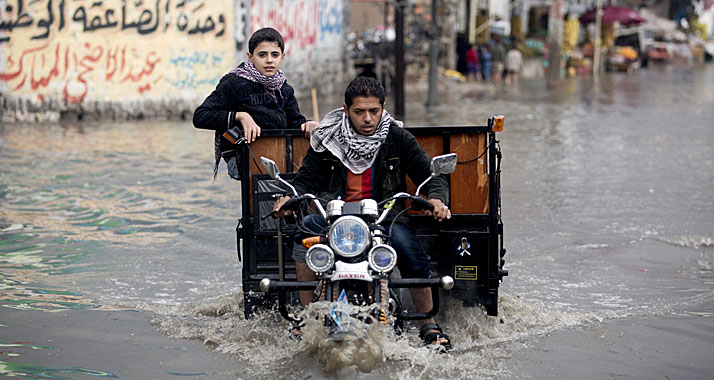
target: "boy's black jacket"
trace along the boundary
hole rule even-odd
[[[270,95],[262,85],[243,78],[233,73],[230,73],[222,77],[216,88],[195,111],[193,117],[193,123],[196,128],[216,130],[221,134],[240,123],[235,121],[235,112],[245,112],[249,113],[258,126],[264,129],[298,129],[307,119],[300,112],[297,100],[294,95],[294,90],[286,81],[281,88],[279,96],[276,92],[276,98]],[[222,137],[220,146],[222,151],[227,151],[235,149],[233,145]]]

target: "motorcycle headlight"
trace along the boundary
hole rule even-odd
[[[375,270],[379,272],[385,273],[391,271],[396,264],[397,260],[397,255],[395,251],[391,246],[385,245],[378,245],[370,250],[368,259],[370,267]]]
[[[323,273],[331,269],[334,264],[334,255],[332,250],[327,245],[321,244],[316,244],[309,248],[306,255],[306,263],[309,269],[316,273]]]
[[[337,254],[346,257],[354,257],[364,252],[369,246],[371,236],[367,224],[359,218],[354,216],[344,216],[339,219],[331,226],[328,237],[331,246]]]

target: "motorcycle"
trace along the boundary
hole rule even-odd
[[[280,176],[277,163],[263,156],[259,160],[270,177],[280,182],[292,192],[292,198],[283,205],[282,209],[300,210],[305,208],[300,206],[306,201],[328,225],[319,231],[310,231],[298,216],[298,229],[312,236],[302,240],[302,245],[307,248],[306,263],[309,269],[316,274],[317,281],[279,281],[264,277],[260,282],[260,288],[265,294],[278,293],[278,309],[283,317],[298,326],[304,321],[288,312],[286,294],[300,290],[315,290],[315,301],[334,301],[333,305],[324,317],[324,325],[330,327],[330,337],[336,341],[342,340],[355,320],[368,324],[375,323],[388,324],[402,330],[405,321],[426,319],[435,316],[439,309],[439,289],[447,291],[453,289],[454,279],[448,275],[435,278],[389,278],[397,262],[397,254],[390,244],[391,228],[394,222],[386,228],[381,225],[392,212],[394,204],[399,200],[410,200],[411,207],[404,210],[433,211],[433,206],[426,200],[418,195],[422,187],[437,176],[454,173],[458,155],[451,153],[434,157],[431,162],[431,175],[418,186],[414,196],[402,191],[380,202],[370,199],[349,203],[339,200],[328,201],[326,211],[317,197],[311,194],[299,194],[291,184]],[[424,313],[406,311],[395,289],[431,287],[433,309]],[[366,308],[368,313],[360,313]]]
[[[284,182],[290,182],[301,165],[310,143],[299,130],[264,130],[259,139],[249,144],[236,145],[234,165],[240,182],[241,209],[236,228],[236,252],[242,264],[243,307],[246,318],[276,307],[284,318],[298,324],[304,321],[309,329],[319,327],[314,331],[339,330],[333,313],[341,324],[368,326],[371,332],[382,326],[391,327],[412,319],[425,319],[439,312],[447,314],[450,307],[458,307],[469,313],[484,313],[495,317],[499,312],[499,286],[508,272],[505,268],[504,228],[501,218],[500,177],[501,150],[496,134],[503,131],[504,116],[492,116],[486,125],[406,127],[429,156],[435,157],[457,152],[459,156],[455,169],[438,169],[440,160],[436,161],[434,173],[448,176],[450,190],[448,202],[452,218],[438,222],[433,217],[408,211],[409,224],[429,257],[434,279],[400,279],[393,270],[388,225],[382,230],[376,227],[385,206],[367,201],[355,204],[335,202],[322,211],[312,196],[295,194]],[[299,223],[271,217],[276,199],[289,194],[295,199],[293,206],[306,210],[310,207],[330,222],[332,230],[318,231],[309,248],[311,265],[319,275],[317,281],[298,282],[291,251],[297,243],[294,238],[301,228]],[[411,306],[398,297],[403,288],[431,287],[434,307],[428,314],[408,312]],[[290,313],[298,303],[298,290],[317,291],[317,299],[330,302],[313,302],[308,309],[330,305],[327,310],[318,310],[320,326],[313,318]],[[329,240],[331,233],[351,248],[363,240],[369,244],[357,253],[342,247],[339,252]],[[399,194],[418,208],[420,200],[410,194]],[[407,193],[418,194],[417,184],[407,182]],[[274,157],[274,162],[259,163],[256,157]],[[339,339],[339,334],[333,333],[330,337]],[[354,322],[354,314],[361,318]]]

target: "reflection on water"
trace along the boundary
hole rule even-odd
[[[96,248],[96,244],[92,242],[77,242],[62,237],[50,239],[41,238],[24,225],[13,225],[0,230],[0,299],[5,307],[27,310],[61,311],[68,309],[113,309],[113,307],[100,305],[83,297],[80,293],[62,288],[54,287],[45,284],[39,285],[37,281],[46,276],[69,276],[78,274],[91,269],[84,265],[77,264],[84,255]]]
[[[105,378],[116,378],[117,376],[110,372],[88,369],[77,367],[48,367],[37,365],[21,363],[16,362],[29,350],[40,350],[53,349],[53,347],[36,345],[24,343],[6,343],[0,342],[0,347],[2,350],[0,353],[0,376],[4,376],[17,378],[43,380],[49,379],[64,380],[69,380],[74,379],[76,375],[81,375]]]
[[[25,278],[63,288],[69,282],[79,288],[76,295],[90,293],[93,299],[106,297],[121,302],[133,299],[129,307],[161,298],[175,299],[170,290],[202,298],[202,285],[223,280],[224,287],[237,288],[239,281],[224,281],[227,274],[236,275],[236,268],[213,263],[205,267],[223,266],[222,272],[207,281],[182,275],[174,278],[183,286],[167,286],[169,292],[154,288],[160,282],[147,276],[146,270],[162,260],[148,252],[160,249],[174,258],[156,272],[170,276],[176,267],[206,255],[206,250],[220,246],[223,254],[230,252],[234,243],[227,242],[236,216],[234,211],[241,198],[235,193],[236,185],[224,180],[215,184],[211,180],[211,164],[210,137],[171,122],[141,125],[125,123],[115,127],[111,124],[39,125],[0,125],[1,158],[3,166],[0,176],[0,268],[7,278]],[[28,292],[14,280],[13,292],[6,292],[4,298],[26,306],[28,298],[11,295]],[[196,236],[218,237],[222,240],[196,246]],[[188,240],[183,252],[173,250],[178,238]],[[192,272],[196,266],[177,269]],[[217,199],[214,193],[231,195]],[[94,301],[86,301],[86,305],[100,306]],[[58,298],[57,305],[68,300]],[[148,291],[154,295],[136,294]],[[44,274],[39,279],[34,273]]]
[[[507,276],[503,285],[498,319],[452,303],[441,321],[456,346],[452,354],[435,356],[420,345],[415,335],[370,334],[382,355],[367,355],[370,374],[350,373],[354,365],[334,370],[338,377],[379,378],[492,378],[508,372],[501,363],[530,338],[569,327],[596,324],[603,319],[681,313],[710,316],[713,310],[704,309],[714,298],[712,285],[714,218],[714,66],[698,67],[659,66],[630,75],[608,74],[597,85],[589,78],[563,79],[559,91],[549,91],[542,81],[521,82],[518,86],[486,88],[478,85],[444,84],[440,106],[428,110],[422,106],[425,92],[409,93],[407,125],[484,125],[490,115],[505,114],[505,131],[499,136],[503,153],[502,190]],[[25,125],[0,125],[0,306],[48,311],[72,309],[134,308],[153,312],[155,326],[170,336],[199,339],[217,351],[233,355],[243,378],[321,378],[329,351],[313,350],[319,331],[299,342],[291,340],[288,327],[276,313],[262,314],[249,321],[243,318],[239,262],[235,252],[235,225],[241,201],[237,183],[222,174],[212,183],[213,133],[193,129],[189,122],[145,122]]]

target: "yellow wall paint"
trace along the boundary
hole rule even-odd
[[[0,0],[0,92],[29,98],[41,102],[48,98],[61,99],[69,103],[78,103],[90,101],[113,102],[169,98],[189,98],[210,93],[220,79],[235,63],[235,43],[233,39],[234,9],[232,0],[195,0],[191,1],[169,0],[53,0],[31,2],[27,0]]]

